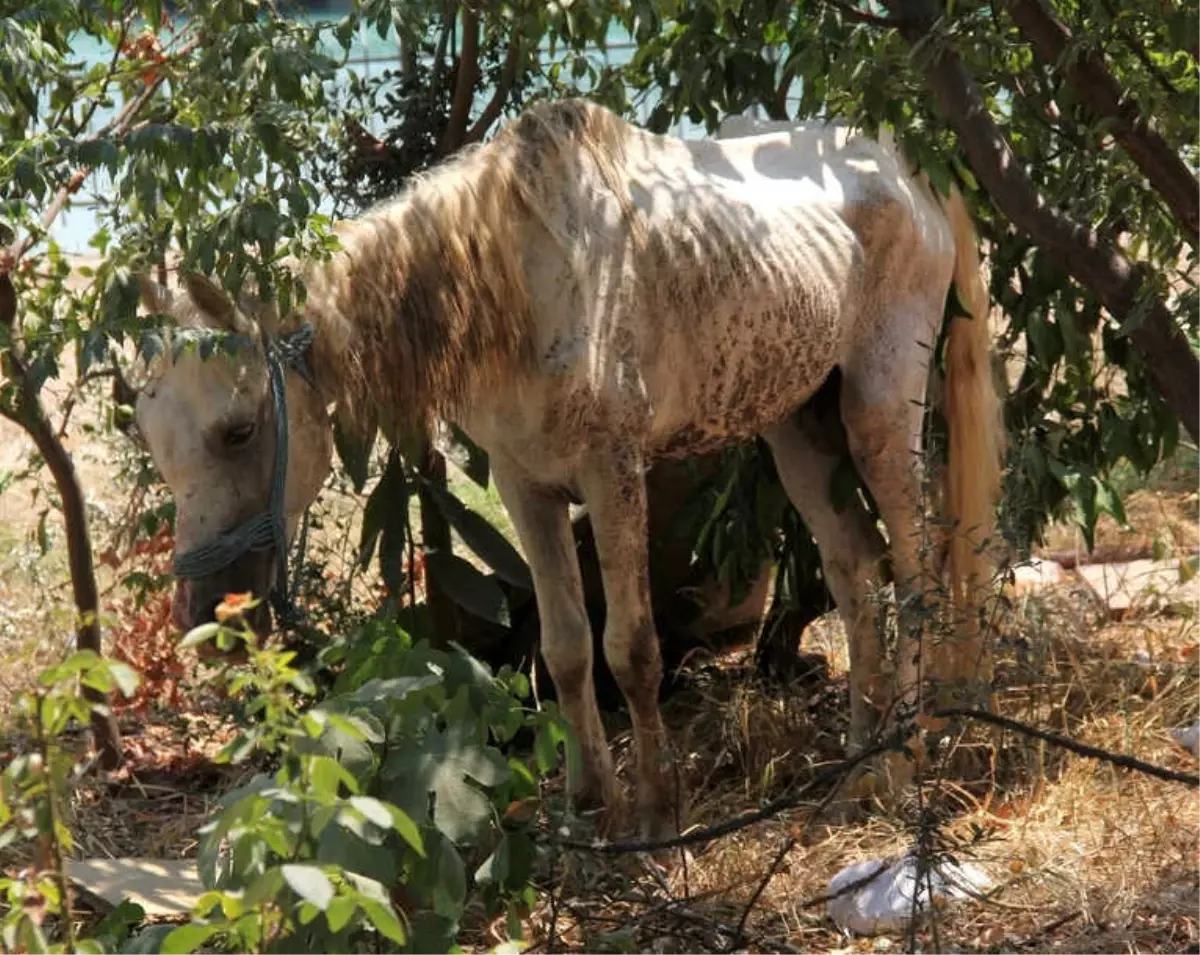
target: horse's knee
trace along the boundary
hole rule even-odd
[[[616,681],[630,702],[647,696],[656,701],[663,672],[660,647],[652,619],[648,615],[629,622],[613,615],[606,625],[604,636],[605,657]]]
[[[592,637],[589,623],[583,610],[561,611],[542,623],[540,649],[547,668],[561,699],[579,696],[592,677]]]

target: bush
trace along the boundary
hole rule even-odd
[[[215,816],[202,828],[197,864],[205,892],[184,926],[154,926],[129,942],[128,931],[142,919],[135,905],[119,910],[124,931],[115,933],[111,919],[100,934],[81,942],[67,932],[58,950],[123,950],[185,952],[216,945],[239,951],[446,951],[454,948],[470,903],[492,918],[507,913],[509,935],[520,937],[520,917],[536,900],[531,878],[539,851],[528,826],[541,804],[541,777],[575,754],[566,723],[552,707],[534,710],[525,704],[530,689],[524,676],[506,669],[495,675],[461,649],[440,650],[413,641],[395,622],[376,619],[326,654],[338,659],[333,693],[314,704],[315,681],[295,664],[295,653],[266,645],[232,625],[209,624],[190,633],[183,644],[244,642],[247,663],[223,668],[227,691],[243,705],[244,728],[218,755],[218,761],[256,765],[258,773],[223,798]],[[71,776],[71,759],[55,740],[72,721],[86,721],[91,705],[77,692],[81,683],[133,693],[133,670],[84,653],[43,674],[40,688],[22,701],[21,712],[32,729],[33,751],[9,764],[0,794],[0,847],[20,838],[49,841],[57,848],[43,874],[0,881],[6,899],[3,950],[51,950],[41,927],[48,916],[62,916],[67,890],[63,868],[71,837],[55,809]],[[531,731],[535,740],[533,765],[505,753],[506,746],[522,731]]]

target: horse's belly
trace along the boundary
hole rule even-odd
[[[656,381],[647,382],[652,397],[653,417],[651,449],[658,456],[679,457],[703,453],[755,435],[784,419],[814,394],[839,360],[847,315],[841,304],[830,301],[800,312],[778,308],[756,314],[742,314],[724,322],[712,322],[723,330],[718,334],[694,334],[689,342],[669,351],[688,355],[691,360],[679,364],[668,361],[655,362]]]

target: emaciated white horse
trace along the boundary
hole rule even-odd
[[[541,650],[581,745],[584,769],[569,791],[618,806],[619,793],[593,690],[591,641],[568,514],[569,497],[585,501],[594,526],[607,604],[603,650],[630,706],[636,745],[641,822],[650,834],[670,830],[676,818],[673,775],[663,763],[667,737],[657,704],[662,666],[649,602],[644,471],[655,455],[693,455],[759,434],[771,447],[783,484],[820,546],[827,579],[850,636],[853,745],[863,745],[887,708],[916,698],[918,629],[902,626],[896,664],[887,670],[870,593],[886,574],[882,537],[862,512],[837,513],[827,493],[837,459],[806,419],[802,406],[836,368],[842,373],[840,408],[851,452],[883,518],[902,614],[946,572],[967,643],[926,664],[932,673],[962,675],[981,657],[977,595],[990,574],[981,546],[991,533],[1001,439],[989,360],[988,307],[974,231],[959,194],[940,200],[890,147],[835,126],[803,125],[735,138],[689,142],[650,134],[585,101],[568,101],[532,107],[483,147],[466,151],[341,230],[342,248],[330,262],[305,267],[308,298],[302,314],[283,316],[231,298],[203,276],[184,276],[182,293],[147,284],[142,295],[153,311],[171,311],[181,323],[245,331],[260,344],[232,358],[164,357],[137,404],[138,425],[177,501],[177,554],[219,542],[177,587],[175,621],[184,629],[211,618],[213,604],[228,590],[268,594],[277,583],[275,548],[292,534],[330,469],[332,415],[352,421],[380,413],[393,433],[437,419],[457,421],[490,455],[492,474],[531,565],[542,624]],[[942,397],[950,444],[944,496],[952,529],[930,562],[923,559],[922,420],[928,373],[952,281],[971,315],[950,322]],[[274,544],[219,536],[265,512],[274,474],[287,477],[271,507],[282,523]],[[303,321],[313,326],[309,380],[283,367],[272,349]]]

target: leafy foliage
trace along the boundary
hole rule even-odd
[[[29,750],[10,757],[0,780],[0,849],[20,840],[50,842],[54,850],[43,872],[0,879],[0,928],[4,950],[71,951],[131,950],[182,953],[219,942],[242,951],[351,951],[364,944],[400,951],[452,950],[467,906],[477,899],[491,915],[507,913],[511,933],[535,900],[530,880],[539,852],[528,826],[540,806],[540,779],[566,760],[578,760],[567,724],[553,708],[527,709],[528,681],[509,669],[495,675],[460,649],[442,651],[416,644],[398,627],[378,619],[348,641],[355,653],[332,651],[340,676],[330,696],[311,706],[316,686],[295,664],[294,652],[260,646],[251,634],[216,625],[199,628],[184,639],[187,646],[214,639],[245,641],[248,662],[226,670],[227,690],[242,699],[247,725],[219,754],[218,761],[273,766],[224,796],[214,817],[201,830],[197,864],[205,889],[188,924],[152,927],[129,939],[145,915],[126,902],[92,937],[50,944],[42,924],[65,913],[65,858],[73,843],[59,807],[76,767],[58,738],[74,723],[88,721],[91,704],[78,692],[82,685],[132,695],[139,681],[130,667],[83,652],[41,674],[38,689],[17,700],[18,727],[28,730]],[[532,732],[534,755],[526,761],[505,753],[515,735]]]
[[[299,944],[316,951],[352,950],[365,934],[379,934],[404,950],[441,951],[453,946],[467,902],[477,894],[491,910],[517,913],[534,902],[529,880],[537,850],[528,831],[507,810],[539,801],[538,776],[556,769],[558,744],[570,745],[565,723],[551,710],[529,711],[521,703],[530,690],[524,677],[509,670],[494,675],[460,649],[443,651],[416,644],[396,625],[377,620],[351,641],[352,653],[332,651],[342,673],[330,695],[316,706],[301,710],[296,694],[310,695],[314,685],[294,665],[291,652],[260,648],[249,638],[249,665],[231,678],[230,690],[247,695],[246,712],[259,720],[227,745],[220,758],[242,762],[257,753],[276,755],[280,767],[271,775],[260,774],[224,798],[216,818],[202,830],[198,864],[208,892],[197,905],[197,920],[167,936],[163,951],[189,951],[218,934],[245,950],[272,951]],[[526,728],[536,734],[534,766],[504,754],[505,745]],[[211,638],[216,628],[195,631],[189,641]]]
[[[119,942],[126,936],[120,929],[120,919],[131,915],[127,910],[102,923],[95,939],[75,940],[70,912],[70,891],[63,864],[74,843],[63,813],[63,796],[77,767],[70,749],[63,743],[64,732],[77,725],[87,725],[97,704],[83,694],[85,688],[105,693],[117,691],[127,697],[134,695],[140,679],[125,663],[103,660],[90,651],[78,651],[62,663],[40,672],[35,688],[19,695],[14,702],[13,746],[18,750],[5,754],[5,765],[0,775],[0,850],[24,843],[34,845],[45,863],[36,870],[0,876],[0,948],[7,951],[68,952],[100,952],[103,937]],[[46,930],[48,921],[58,920],[63,926],[63,940],[51,942]]]

